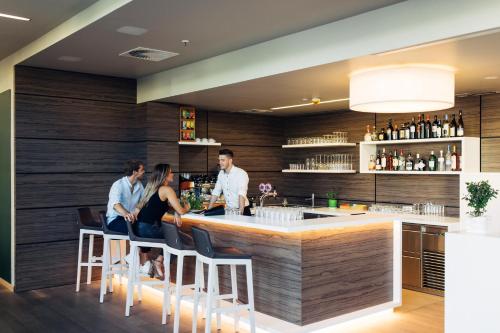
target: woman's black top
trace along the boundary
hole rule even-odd
[[[158,191],[152,195],[150,199],[140,211],[138,215],[138,221],[145,223],[151,224],[155,224],[160,225],[163,215],[167,212],[168,208],[168,200],[161,201]]]

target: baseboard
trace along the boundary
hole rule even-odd
[[[0,285],[6,288],[12,292],[14,291],[14,286],[10,283],[1,278],[0,279]]]

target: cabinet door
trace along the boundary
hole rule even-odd
[[[402,259],[403,266],[402,269],[402,280],[403,286],[421,288],[421,259],[412,257],[403,256]]]
[[[402,245],[403,255],[408,256],[420,258],[421,256],[421,237],[420,226],[408,224],[404,224],[402,234]]]

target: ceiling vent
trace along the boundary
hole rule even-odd
[[[121,52],[120,56],[129,57],[135,58],[143,60],[158,62],[178,55],[178,53],[148,48],[142,47],[138,47],[122,53]]]

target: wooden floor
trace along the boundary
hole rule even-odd
[[[103,304],[98,304],[98,283],[94,282],[91,286],[83,285],[79,294],[74,292],[74,286],[65,286],[15,294],[0,286],[0,329],[1,333],[14,332],[101,332],[146,332],[150,333],[159,332],[172,332],[172,324],[161,325],[161,304],[158,297],[144,292],[143,302],[134,306],[130,317],[124,317],[124,289],[115,288],[115,293],[107,295]],[[331,332],[338,333],[421,333],[444,332],[444,303],[443,298],[405,290],[403,294],[403,306],[394,313],[383,314],[352,323],[346,323]],[[181,332],[186,333],[191,332],[191,324],[190,309],[186,307],[181,318]],[[222,332],[233,332],[233,326],[229,323],[223,323]],[[203,320],[199,319],[198,331],[203,332]]]

